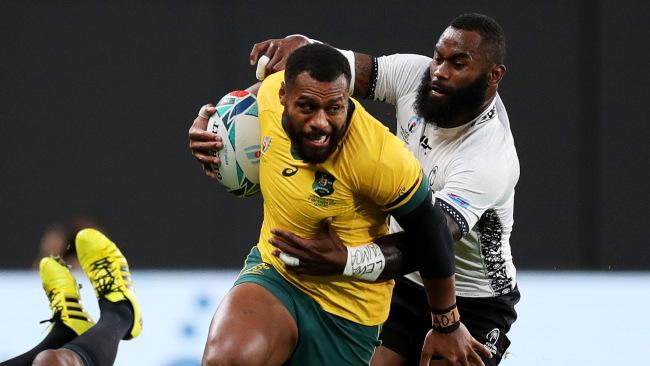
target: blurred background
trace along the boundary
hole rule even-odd
[[[136,282],[140,294],[146,294],[145,323],[175,327],[149,333],[125,345],[117,365],[195,365],[200,355],[210,317],[258,235],[261,218],[261,200],[232,198],[218,183],[205,177],[188,150],[187,131],[201,104],[215,102],[228,91],[246,87],[256,80],[247,59],[253,43],[298,32],[341,48],[372,54],[411,53],[431,55],[437,38],[452,18],[463,12],[481,12],[496,18],[507,35],[506,76],[499,89],[509,114],[522,170],[516,193],[515,224],[511,242],[523,297],[519,309],[522,316],[513,328],[513,364],[576,365],[567,354],[544,356],[563,340],[539,330],[553,319],[565,330],[575,310],[583,328],[567,334],[569,344],[578,335],[602,331],[602,324],[628,309],[624,303],[650,304],[650,251],[647,247],[648,163],[650,159],[647,90],[650,85],[648,35],[649,2],[640,0],[552,1],[357,1],[316,2],[294,1],[146,1],[0,1],[0,247],[0,296],[25,304],[16,316],[0,311],[0,325],[12,320],[31,333],[0,343],[0,361],[40,341],[45,329],[34,321],[49,318],[38,276],[29,270],[47,245],[57,245],[80,221],[101,228],[118,243],[144,280]],[[189,358],[171,357],[154,361],[142,357],[138,343],[162,349],[162,333],[178,346],[186,344],[169,337],[177,333],[195,343],[182,347]],[[631,340],[649,342],[650,319],[642,312],[625,322],[635,321],[639,333],[626,331]],[[368,108],[390,127],[394,124],[393,108],[366,101]],[[157,307],[176,289],[186,295],[169,309]],[[550,311],[545,301],[559,296],[556,311]],[[166,322],[148,314],[158,314],[179,320]],[[581,345],[595,348],[602,338]],[[163,286],[172,282],[180,287],[171,290]],[[94,303],[89,291],[85,303]]]

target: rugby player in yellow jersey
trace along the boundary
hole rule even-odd
[[[464,355],[465,364],[483,364],[475,351],[483,348],[460,324],[455,306],[453,257],[450,237],[441,208],[433,205],[427,183],[423,179],[419,163],[399,139],[349,97],[350,69],[346,59],[330,46],[316,44],[300,48],[289,57],[285,72],[270,76],[262,84],[258,93],[261,139],[260,178],[264,204],[264,220],[257,245],[253,248],[233,288],[224,299],[212,320],[202,365],[367,365],[377,344],[377,337],[388,312],[393,281],[376,281],[376,275],[391,276],[371,267],[382,268],[386,257],[373,242],[388,233],[387,218],[390,213],[402,226],[426,267],[417,266],[422,273],[432,312],[432,322],[438,336],[435,342],[441,354],[453,353]],[[327,217],[348,250],[348,262],[338,275],[312,276],[288,270],[287,266],[296,265],[293,257],[278,258],[276,245],[289,232],[308,238],[316,236]],[[205,151],[221,147],[217,137],[205,131],[207,120],[204,115],[196,119],[190,131],[190,147],[198,160],[204,163],[217,162]]]

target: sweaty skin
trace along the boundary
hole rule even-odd
[[[57,349],[53,350],[47,350],[39,353],[34,360],[32,364],[34,366],[83,366],[82,362],[78,355],[74,352],[70,350],[66,349]]]

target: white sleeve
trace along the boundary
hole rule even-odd
[[[395,105],[400,97],[409,93],[417,89],[424,71],[429,67],[431,60],[429,57],[412,54],[394,54],[387,56],[383,56],[376,58],[377,65],[376,74],[374,82],[374,92],[372,96],[374,100],[383,101]]]
[[[495,166],[494,162],[483,161],[479,162],[475,161],[468,164],[466,160],[456,164],[442,189],[434,193],[443,210],[457,223],[463,235],[467,234],[478,221],[486,210],[495,206],[502,198],[506,190],[511,183],[506,168]]]

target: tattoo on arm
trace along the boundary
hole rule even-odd
[[[371,79],[373,75],[373,57],[369,55],[355,52],[355,82],[354,86],[355,88],[353,96],[357,98],[366,98],[373,82]]]

